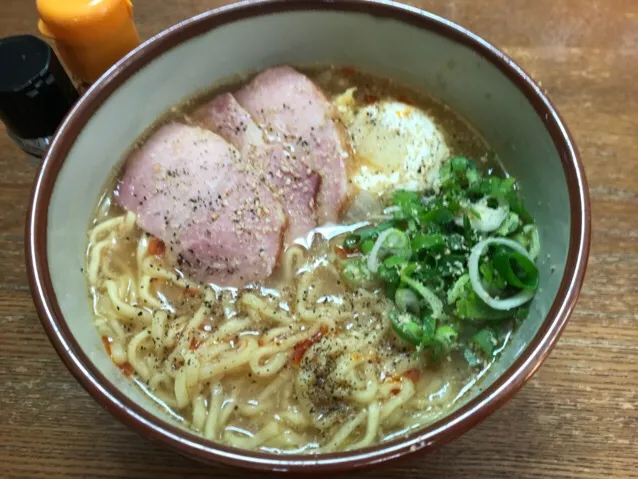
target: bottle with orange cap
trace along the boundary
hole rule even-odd
[[[92,83],[122,57],[139,45],[140,39],[133,20],[133,10],[130,0],[37,0],[37,8],[39,15],[39,29],[42,34],[54,40],[58,51],[64,63],[74,76],[87,83]]]

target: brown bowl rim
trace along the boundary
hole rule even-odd
[[[39,317],[49,338],[62,360],[80,383],[101,405],[122,422],[141,434],[198,460],[221,463],[257,470],[323,472],[358,468],[382,462],[421,450],[430,450],[459,436],[479,423],[505,403],[538,369],[557,341],[576,303],[584,278],[589,250],[591,213],[586,178],[577,149],[567,128],[553,105],[529,75],[502,52],[481,38],[456,24],[426,11],[397,3],[373,0],[260,0],[239,3],[215,9],[184,21],[156,35],[125,57],[100,78],[77,103],[58,130],[36,178],[27,219],[26,236],[26,255],[29,283]],[[243,450],[212,442],[155,417],[130,400],[99,372],[71,334],[58,305],[51,281],[46,249],[47,237],[48,206],[57,176],[70,149],[87,120],[118,87],[150,61],[180,43],[221,25],[248,18],[298,10],[358,12],[381,18],[389,18],[443,35],[470,48],[497,67],[522,91],[545,124],[560,155],[568,184],[571,218],[569,251],[564,275],[556,298],[538,332],[518,359],[488,388],[450,415],[405,437],[360,450],[320,455],[279,455]]]

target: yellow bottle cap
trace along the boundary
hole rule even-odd
[[[133,21],[131,0],[37,0],[37,8],[40,18],[38,26],[41,33],[55,41],[62,59],[72,73],[87,82],[92,82],[114,63],[141,43]]]
[[[122,24],[132,22],[132,5],[130,0],[37,0],[37,9],[40,16],[39,29],[46,36],[70,43],[81,43],[94,41],[102,38],[115,30],[119,29]]]

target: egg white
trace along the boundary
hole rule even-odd
[[[437,187],[438,174],[441,164],[450,157],[450,149],[446,143],[444,135],[431,117],[420,108],[397,101],[385,100],[357,109],[352,96],[354,89],[350,89],[336,99],[335,103],[352,139],[353,147],[361,164],[352,174],[350,180],[358,189],[378,194],[386,193],[398,189],[416,190],[433,189]]]

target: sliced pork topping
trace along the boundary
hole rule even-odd
[[[318,222],[337,221],[342,206],[347,196],[347,178],[345,164],[347,150],[344,132],[338,121],[334,108],[321,91],[309,78],[289,67],[284,66],[269,69],[260,74],[245,87],[233,94],[238,102],[263,129],[269,142],[278,142],[284,146],[292,160],[301,162],[308,168],[321,176],[321,185],[318,196]]]
[[[281,238],[286,221],[279,202],[265,184],[263,176],[235,148],[215,133],[197,127],[174,123],[159,128],[128,160],[124,174],[118,186],[117,194],[119,205],[137,214],[137,223],[141,228],[163,240],[169,253],[186,274],[204,282],[213,282],[222,286],[239,286],[268,277],[273,271],[281,245]]]
[[[315,198],[320,184],[320,177],[309,169],[303,162],[297,160],[278,143],[266,143],[262,129],[253,120],[250,114],[239,105],[231,93],[226,93],[218,96],[210,102],[202,106],[194,113],[193,118],[203,126],[219,134],[239,150],[244,161],[251,165],[264,178],[274,194],[281,202],[288,219],[288,226],[285,237],[287,245],[296,238],[306,234],[316,226]]]

